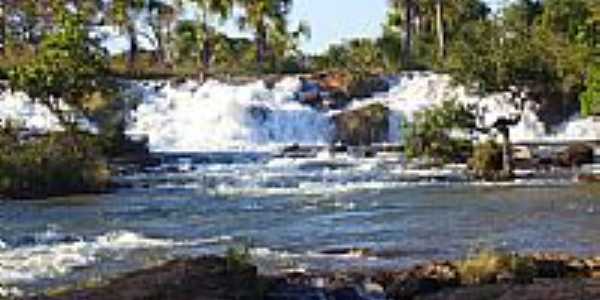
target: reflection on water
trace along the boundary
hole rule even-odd
[[[175,257],[223,252],[227,247],[243,242],[252,246],[255,258],[264,271],[293,267],[324,269],[404,266],[425,260],[460,257],[477,246],[519,251],[566,251],[579,254],[600,253],[600,200],[600,189],[592,186],[542,185],[511,187],[491,187],[433,182],[422,184],[397,183],[391,171],[363,166],[348,170],[304,169],[264,162],[229,166],[207,165],[183,174],[156,174],[135,177],[138,186],[112,194],[27,202],[0,202],[0,284],[35,290],[50,286],[142,267]],[[347,254],[333,255],[336,249],[367,249],[368,256]]]

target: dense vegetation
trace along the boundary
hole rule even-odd
[[[475,117],[468,108],[461,105],[454,101],[450,100],[443,103],[438,107],[432,107],[416,113],[413,121],[405,125],[405,130],[406,134],[405,138],[406,152],[407,157],[412,158],[425,157],[435,164],[441,164],[449,162],[465,161],[472,151],[472,144],[470,138],[469,133],[475,126]]]

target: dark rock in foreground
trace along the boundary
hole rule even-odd
[[[102,286],[66,292],[51,296],[43,296],[33,299],[56,300],[84,299],[89,300],[111,299],[128,300],[146,299],[193,300],[263,299],[271,300],[372,300],[395,299],[399,300],[422,299],[504,299],[519,300],[542,299],[547,300],[600,299],[600,257],[585,259],[561,254],[541,254],[528,256],[488,254],[460,262],[434,262],[399,271],[375,271],[343,272],[324,274],[296,273],[277,277],[267,277],[258,274],[255,267],[246,263],[234,263],[227,258],[209,257],[175,261],[148,270],[129,273]]]
[[[130,273],[118,279],[113,280],[101,287],[73,291],[54,296],[43,296],[32,299],[47,300],[69,300],[73,299],[98,300],[104,299],[111,300],[167,300],[192,300],[261,299],[262,287],[267,283],[257,276],[256,268],[248,265],[229,269],[225,259],[214,257],[204,257],[199,259],[173,261],[161,266],[146,270]]]

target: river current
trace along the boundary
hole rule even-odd
[[[82,196],[40,201],[0,201],[0,292],[5,295],[34,292],[79,282],[109,278],[123,272],[154,265],[172,258],[224,253],[229,247],[244,245],[250,248],[253,258],[263,272],[276,272],[287,269],[338,270],[361,268],[396,268],[434,259],[460,258],[472,251],[483,248],[525,252],[546,251],[562,251],[577,254],[600,254],[600,188],[575,184],[570,181],[522,181],[499,185],[438,179],[440,175],[453,171],[406,171],[400,162],[383,159],[270,159],[266,155],[238,154],[220,154],[195,165],[183,160],[171,167],[126,177],[133,186],[111,194]],[[416,173],[425,179],[411,180]]]

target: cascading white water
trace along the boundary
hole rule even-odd
[[[51,113],[47,108],[40,104],[36,103],[32,103],[27,95],[23,93],[13,93],[7,91],[3,92],[0,92],[0,123],[9,122],[15,122],[31,130],[43,132],[60,130],[61,128],[58,118]]]
[[[258,81],[243,85],[231,85],[211,80],[201,85],[192,81],[178,86],[163,82],[146,82],[137,86],[142,90],[143,101],[133,113],[128,130],[128,134],[148,136],[151,150],[167,152],[174,151],[246,151],[269,150],[284,145],[297,144],[329,144],[335,130],[332,119],[337,112],[320,111],[299,102],[296,96],[301,87],[301,82],[296,76],[285,77],[271,89],[266,88],[264,82]],[[409,72],[390,79],[391,89],[367,99],[355,100],[344,110],[351,110],[375,103],[380,103],[390,108],[389,142],[398,142],[402,140],[401,124],[412,119],[414,113],[450,99],[466,104],[476,105],[483,113],[482,125],[489,125],[502,116],[521,114],[522,120],[510,130],[513,141],[600,139],[600,123],[591,118],[584,119],[576,117],[548,133],[537,115],[535,105],[527,101],[523,111],[518,111],[512,103],[510,93],[499,93],[481,97],[469,94],[464,87],[453,85],[451,76],[429,72]],[[1,92],[0,97],[0,121],[14,120],[36,131],[60,130],[60,125],[56,117],[40,104],[35,104],[23,93]]]
[[[539,120],[533,104],[527,102],[524,111],[519,111],[511,102],[511,93],[497,93],[482,97],[468,93],[464,86],[454,85],[449,75],[426,72],[411,72],[403,74],[392,81],[392,86],[389,92],[380,94],[368,99],[355,101],[348,109],[355,109],[375,103],[380,103],[388,107],[392,112],[390,116],[390,142],[401,142],[402,133],[400,124],[404,121],[411,121],[415,113],[427,108],[438,105],[448,100],[453,100],[465,105],[473,105],[483,112],[483,118],[480,122],[480,126],[489,126],[501,117],[505,117],[516,114],[522,114],[521,122],[511,128],[511,137],[514,141],[539,139],[547,136],[544,124]]]
[[[132,115],[134,121],[128,130],[129,134],[143,134],[148,135],[151,149],[155,151],[207,151],[268,149],[274,146],[296,143],[315,144],[326,144],[329,140],[333,129],[328,116],[294,101],[294,93],[300,89],[300,80],[289,77],[280,82],[272,89],[267,89],[261,81],[239,86],[229,85],[215,81],[211,81],[199,86],[192,81],[177,87],[167,85],[150,94]]]

